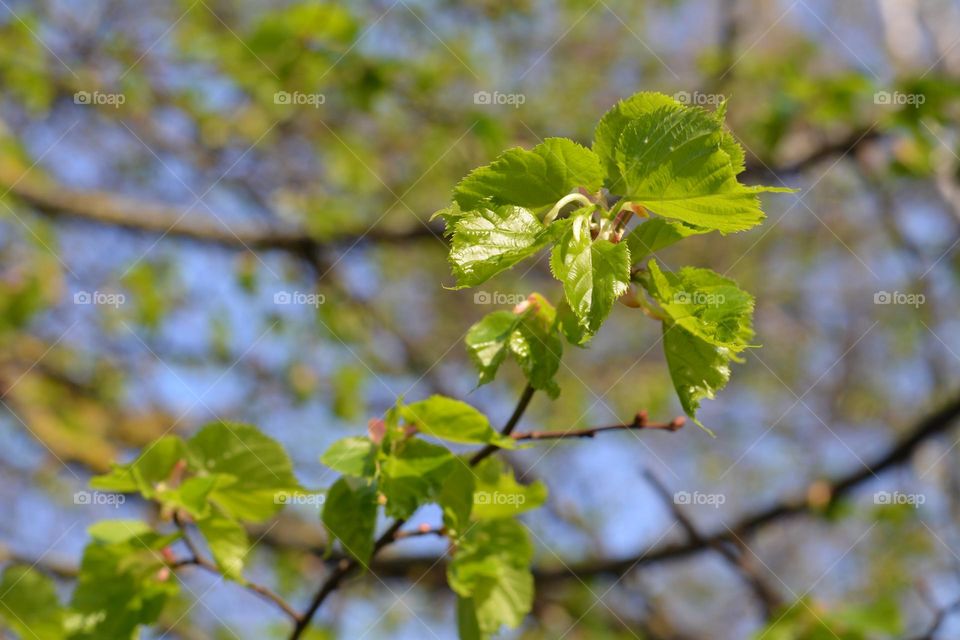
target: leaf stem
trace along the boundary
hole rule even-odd
[[[576,201],[581,203],[585,206],[590,206],[594,204],[588,197],[580,193],[572,193],[560,199],[546,215],[543,220],[543,224],[547,225],[554,221],[559,214],[563,207],[572,202]]]

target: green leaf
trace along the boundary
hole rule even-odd
[[[513,356],[534,388],[545,391],[554,398],[560,393],[554,378],[560,367],[563,345],[558,333],[556,323],[556,310],[540,294],[533,294],[520,312],[494,311],[472,326],[465,338],[468,354],[479,371],[479,384],[483,385],[493,380],[500,365],[508,354]]]
[[[650,115],[661,109],[680,110],[684,108],[682,104],[665,94],[653,92],[641,92],[619,102],[600,119],[595,131],[592,149],[600,159],[606,173],[605,186],[614,193],[623,193],[623,182],[615,152],[623,131],[629,123],[636,119]]]
[[[331,486],[326,496],[322,516],[322,520],[330,535],[338,540],[345,551],[366,567],[372,554],[377,516],[377,492],[375,487],[356,480],[342,477]]]
[[[188,478],[175,488],[157,491],[155,498],[165,505],[183,509],[195,518],[201,518],[206,516],[211,508],[208,500],[211,493],[219,484],[230,484],[231,480],[220,475],[203,475]]]
[[[683,222],[661,218],[652,218],[634,228],[624,239],[630,251],[631,259],[633,264],[638,264],[647,256],[671,245],[687,237],[710,232],[710,230],[691,226]]]
[[[487,384],[494,379],[497,371],[509,352],[510,339],[520,323],[520,315],[511,311],[499,310],[488,314],[469,329],[466,335],[465,340],[467,351],[479,374],[479,385]]]
[[[456,605],[458,636],[459,640],[480,640],[484,637],[480,630],[476,612],[476,606],[472,598],[465,598],[458,595]]]
[[[217,565],[225,576],[242,583],[242,572],[250,547],[246,531],[240,523],[212,509],[211,515],[196,522],[198,528],[204,537]]]
[[[153,534],[151,527],[145,522],[138,520],[104,520],[93,524],[86,530],[92,539],[97,542],[111,544],[128,542],[142,536],[149,536]]]
[[[630,121],[622,132],[615,151],[618,166],[623,177],[622,195],[664,217],[680,220],[689,224],[726,233],[745,230],[759,224],[764,217],[757,194],[764,192],[791,192],[790,188],[748,187],[737,182],[736,175],[743,168],[737,157],[732,156],[730,139],[717,119],[701,109],[665,107]]]
[[[481,633],[487,635],[496,633],[504,625],[513,628],[518,627],[532,607],[533,597],[533,577],[530,571],[533,549],[524,526],[512,518],[477,522],[458,539],[456,551],[447,569],[448,582],[455,593],[472,602],[477,625]],[[469,616],[458,615],[459,619],[469,623]]]
[[[341,439],[331,445],[321,458],[321,462],[341,474],[359,477],[372,478],[376,471],[376,465],[377,445],[368,438],[356,436]]]
[[[589,192],[598,191],[603,183],[603,171],[599,158],[591,151],[566,138],[549,138],[529,151],[519,148],[513,148],[504,152],[490,164],[476,169],[466,176],[454,189],[454,199],[461,209],[468,210],[480,208],[490,203],[494,205],[513,205],[530,209],[552,206],[558,200],[581,186]]]
[[[381,458],[381,467],[380,488],[386,499],[385,511],[390,517],[408,518],[422,505],[437,500],[446,480],[460,463],[454,455],[444,447],[415,438],[409,438],[395,443],[391,452]]]
[[[531,211],[520,207],[504,205],[491,208],[482,207],[477,210],[464,213],[453,222],[452,241],[449,258],[459,288],[478,285],[523,260],[534,255],[549,244],[564,227],[557,222],[545,227]]]
[[[730,360],[739,361],[737,354],[748,347],[753,337],[752,316],[754,305],[753,297],[739,288],[735,282],[710,270],[688,267],[676,273],[662,272],[656,262],[651,260],[648,265],[648,276],[642,280],[646,289],[659,305],[664,315],[664,348],[671,377],[684,411],[699,425],[703,426],[695,415],[702,399],[712,399],[717,391],[724,387],[730,379]]]
[[[475,481],[475,474],[467,461],[461,458],[457,458],[458,463],[444,480],[437,500],[443,511],[443,522],[449,536],[456,537],[462,529],[468,525],[474,501]]]
[[[752,319],[754,300],[752,296],[739,288],[735,282],[708,269],[686,267],[675,273],[663,273],[652,259],[648,264],[649,276],[644,282],[647,290],[658,303],[669,319],[693,335],[715,346],[728,348],[735,355],[748,346],[753,337]]]
[[[244,521],[259,522],[269,519],[282,508],[282,500],[278,500],[279,495],[302,490],[293,472],[292,463],[280,444],[251,425],[217,422],[206,426],[187,442],[187,453],[193,469],[205,474],[218,475],[223,477],[210,492],[209,498],[230,516]]]
[[[156,494],[157,486],[169,479],[175,464],[185,456],[183,440],[176,436],[164,436],[150,444],[134,461],[126,465],[113,465],[110,472],[93,477],[90,482],[91,488],[106,491],[127,492],[139,492],[150,500]]]
[[[547,500],[547,486],[539,481],[529,485],[523,485],[517,482],[513,470],[494,458],[487,458],[474,468],[477,477],[473,497],[472,517],[478,520],[488,520],[514,517],[521,513],[540,507]]]
[[[630,280],[630,254],[626,243],[613,243],[605,239],[592,240],[589,232],[584,228],[588,220],[579,217],[571,229],[567,232],[554,249],[551,259],[551,267],[555,277],[563,283],[566,300],[584,330],[590,334],[595,334],[612,309],[614,301],[628,291]]]
[[[30,567],[19,565],[6,567],[0,580],[0,618],[23,639],[38,638],[42,640],[59,640],[66,637],[65,626],[65,611],[59,601],[54,583],[51,579]]]
[[[157,620],[166,602],[178,592],[177,582],[166,567],[159,551],[175,539],[177,535],[161,535],[150,530],[142,523],[116,521],[101,524],[91,529],[96,537],[85,549],[71,605],[72,613],[69,622],[72,630],[71,640],[99,640],[105,638],[132,638],[140,625],[149,625]]]
[[[515,441],[498,433],[491,425],[485,416],[467,403],[443,396],[435,395],[427,399],[402,407],[401,414],[404,420],[416,427],[419,432],[451,442],[463,444],[495,444],[503,448],[515,448]]]
[[[729,361],[731,357],[730,351],[724,347],[718,347],[691,334],[684,329],[671,322],[663,322],[664,350],[672,381],[684,410],[699,426],[704,427],[695,415],[701,400],[714,398],[716,392],[724,387],[730,378]]]

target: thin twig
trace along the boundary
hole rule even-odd
[[[191,555],[187,558],[174,561],[169,564],[170,568],[175,570],[187,566],[196,566],[219,576],[225,577],[222,572],[217,566],[202,555],[199,548],[189,535],[187,528],[179,513],[174,513],[174,522],[180,530],[182,539]],[[258,595],[263,599],[275,605],[294,621],[299,623],[301,618],[299,613],[279,595],[267,587],[248,581],[244,581],[241,586]]]
[[[639,412],[632,422],[612,425],[564,431],[536,431],[511,434],[512,438],[518,441],[559,439],[570,438],[593,438],[596,434],[608,431],[649,429],[654,430],[663,430],[673,432],[681,429],[687,420],[683,417],[677,417],[668,422],[652,423],[648,422],[646,412]]]

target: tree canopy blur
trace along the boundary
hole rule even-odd
[[[493,633],[512,638],[769,639],[951,638],[960,636],[960,322],[955,315],[960,276],[960,5],[944,0],[653,0],[274,2],[199,0],[147,3],[0,0],[0,562],[0,630],[17,638],[474,638]],[[472,511],[451,498],[458,471],[429,476],[449,455],[415,434],[477,447]],[[737,299],[721,313],[683,287]],[[680,346],[667,330],[675,325],[699,342]],[[471,539],[469,518],[484,522]]]

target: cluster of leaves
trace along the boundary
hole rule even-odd
[[[751,229],[763,220],[758,193],[788,189],[743,186],[736,178],[744,169],[744,151],[723,125],[724,106],[712,113],[684,105],[660,93],[640,93],[619,103],[599,121],[591,150],[565,138],[551,138],[529,150],[513,148],[468,175],[455,187],[452,204],[436,214],[444,219],[451,239],[450,262],[459,287],[473,287],[549,247],[551,271],[563,286],[563,299],[556,309],[536,294],[512,315],[504,311],[492,312],[469,331],[467,347],[480,372],[480,384],[490,382],[507,353],[514,355],[533,387],[555,395],[560,391],[555,381],[565,337],[570,344],[583,346],[599,329],[617,301],[638,284],[649,297],[630,299],[663,323],[664,346],[671,375],[684,411],[694,419],[701,399],[710,398],[730,380],[729,365],[751,342],[753,299],[732,281],[707,269],[682,269],[678,274],[664,273],[654,260],[642,265],[648,256],[687,237],[717,231],[723,234]],[[642,223],[628,230],[632,218],[642,218]]]
[[[467,176],[455,187],[452,205],[440,212],[451,236],[450,260],[458,287],[475,286],[549,247],[551,271],[562,284],[563,298],[556,307],[537,293],[511,311],[493,311],[469,330],[465,344],[483,385],[493,380],[507,356],[516,361],[532,387],[555,398],[564,342],[581,347],[596,334],[618,300],[633,290],[632,301],[662,323],[667,360],[683,409],[693,417],[701,400],[727,384],[730,361],[751,344],[753,299],[730,280],[704,268],[665,272],[651,254],[690,235],[747,230],[764,219],[757,194],[777,189],[743,186],[735,178],[744,168],[744,153],[723,125],[723,108],[714,113],[682,105],[661,94],[641,93],[616,105],[598,124],[592,150],[562,138],[551,138],[529,151],[515,147]],[[335,441],[320,460],[341,475],[326,492],[321,518],[332,540],[359,565],[367,568],[377,548],[376,532],[381,512],[399,525],[425,505],[438,505],[452,554],[446,575],[457,598],[458,628],[463,639],[483,638],[520,624],[533,605],[532,543],[518,516],[546,501],[544,484],[521,485],[510,468],[488,453],[517,447],[517,440],[494,429],[483,414],[462,401],[435,396],[407,405],[400,399],[382,418],[370,421],[367,434]],[[180,565],[170,546],[187,533],[184,520],[200,531],[221,574],[241,584],[249,543],[244,525],[272,519],[291,496],[305,494],[282,447],[252,426],[219,422],[207,426],[190,439],[163,436],[131,462],[93,479],[93,489],[137,494],[160,505],[160,514],[178,525],[172,533],[161,533],[140,522],[112,521],[93,526],[71,605],[62,607],[49,580],[33,570],[15,566],[4,573],[2,604],[11,625],[23,633],[39,624],[49,638],[130,638],[140,625],[155,622],[166,600],[178,591],[170,573]],[[483,455],[460,450],[480,446]],[[628,230],[633,217],[643,222]]]
[[[322,517],[326,528],[347,553],[365,567],[373,553],[379,504],[388,516],[404,519],[426,504],[439,504],[443,514],[443,531],[454,546],[454,557],[448,568],[448,582],[459,598],[458,615],[463,638],[487,636],[497,631],[502,625],[517,626],[533,604],[532,546],[525,528],[514,517],[541,505],[546,498],[546,487],[541,483],[526,485],[519,484],[510,469],[490,456],[473,466],[469,457],[454,454],[448,447],[428,441],[425,437],[460,445],[494,446],[506,449],[515,448],[515,440],[497,432],[482,413],[465,403],[441,395],[407,405],[399,404],[387,412],[383,420],[372,420],[366,437],[348,437],[334,443],[322,457],[322,463],[343,474],[328,491]]]
[[[304,493],[293,473],[291,461],[281,445],[250,425],[217,422],[208,425],[187,441],[173,435],[159,438],[130,464],[116,466],[108,473],[91,479],[92,489],[136,494],[159,504],[167,520],[175,513],[192,520],[202,534],[222,574],[243,584],[242,569],[250,546],[244,524],[262,522],[274,517],[291,496]],[[52,581],[32,568],[11,565],[0,580],[0,608],[6,621],[25,638],[38,636],[46,640],[76,640],[135,637],[138,626],[155,622],[168,599],[180,591],[170,569],[176,561],[170,546],[181,538],[181,532],[160,533],[141,521],[117,520],[100,522],[90,528],[91,541],[85,549],[76,587],[68,607],[60,604]]]

